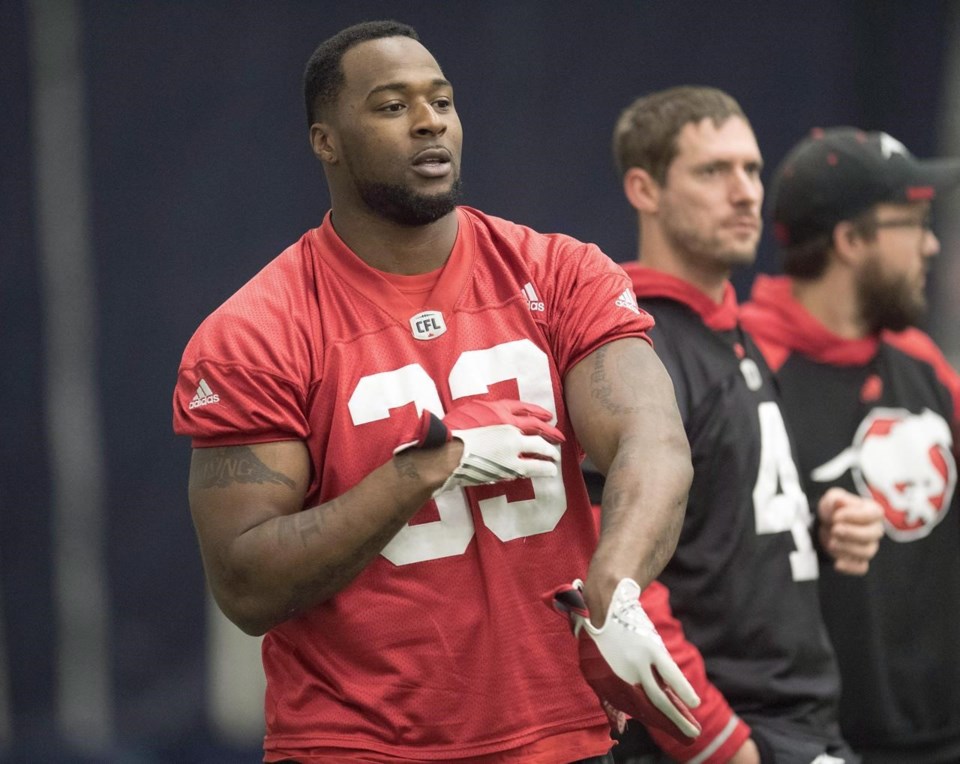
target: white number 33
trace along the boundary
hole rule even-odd
[[[544,352],[527,338],[462,353],[452,367],[447,381],[452,399],[485,394],[491,385],[510,380],[516,380],[519,399],[548,409],[556,422],[556,412],[548,358]],[[443,493],[435,499],[440,520],[405,526],[383,549],[382,555],[398,566],[462,554],[474,536],[475,529],[464,490]],[[426,409],[442,416],[444,411],[436,383],[420,365],[415,363],[393,370],[366,376],[360,379],[349,400],[348,407],[355,426],[389,418],[391,409],[414,403],[418,414]],[[485,527],[503,542],[553,531],[567,508],[561,468],[554,478],[532,478],[535,499],[510,501],[503,494],[477,501]]]

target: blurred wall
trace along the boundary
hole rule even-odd
[[[258,761],[260,727],[256,643],[209,616],[201,567],[185,498],[189,443],[171,434],[171,398],[180,352],[200,320],[304,230],[318,224],[328,204],[321,170],[308,149],[300,79],[305,61],[320,40],[348,24],[371,18],[396,18],[414,25],[453,83],[465,134],[465,203],[543,230],[565,232],[599,244],[616,261],[634,257],[634,222],[611,166],[610,133],[619,111],[637,95],[674,84],[711,84],[730,91],[750,115],[770,172],[789,147],[814,125],[847,124],[889,131],[922,157],[937,153],[942,105],[955,103],[957,53],[948,56],[956,4],[944,1],[827,0],[705,3],[687,0],[447,2],[176,0],[0,0],[0,297],[3,469],[0,493],[0,751],[11,761]],[[756,268],[734,279],[742,298],[755,271],[777,271],[776,256],[765,234]]]
[[[960,190],[935,205],[936,232],[941,241],[941,252],[933,267],[929,319],[929,330],[937,340],[954,368],[960,369],[960,266]],[[960,156],[960,14],[955,7],[947,21],[951,25],[947,31],[948,49],[943,66],[940,86],[942,95],[937,121],[940,152],[950,156]]]

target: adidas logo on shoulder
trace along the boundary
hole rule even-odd
[[[617,298],[615,301],[615,305],[619,307],[625,308],[636,314],[640,315],[640,310],[633,292],[632,289],[628,288],[623,291]]]
[[[214,393],[207,384],[204,379],[200,379],[196,394],[189,404],[189,409],[193,409],[212,404],[219,403],[220,399],[219,395]]]
[[[544,312],[545,308],[544,304],[540,299],[535,290],[531,282],[527,282],[522,289],[523,294],[528,303],[529,309],[535,312]]]

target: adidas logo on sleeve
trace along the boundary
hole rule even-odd
[[[522,292],[526,300],[531,311],[539,312],[543,312],[545,308],[543,301],[539,298],[532,283],[528,281],[523,287]]]
[[[193,409],[212,404],[219,403],[220,399],[219,395],[214,393],[207,384],[204,379],[200,379],[198,385],[196,394],[189,404],[189,409]]]
[[[640,315],[640,310],[635,296],[631,288],[627,288],[615,301],[615,305],[619,307],[625,308],[636,314]]]

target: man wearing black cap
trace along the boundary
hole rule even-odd
[[[822,608],[839,660],[843,684],[841,724],[845,737],[863,754],[865,762],[926,764],[960,761],[960,571],[960,508],[955,490],[960,419],[960,379],[928,336],[914,327],[925,311],[925,272],[941,246],[931,228],[931,201],[960,182],[960,160],[917,160],[892,136],[849,128],[817,129],[790,152],[775,175],[771,216],[783,254],[784,278],[759,277],[741,317],[779,378],[784,408],[798,441],[799,464],[811,502],[835,485],[875,498],[884,509],[885,539],[865,578],[842,577],[822,566],[820,581]]]

